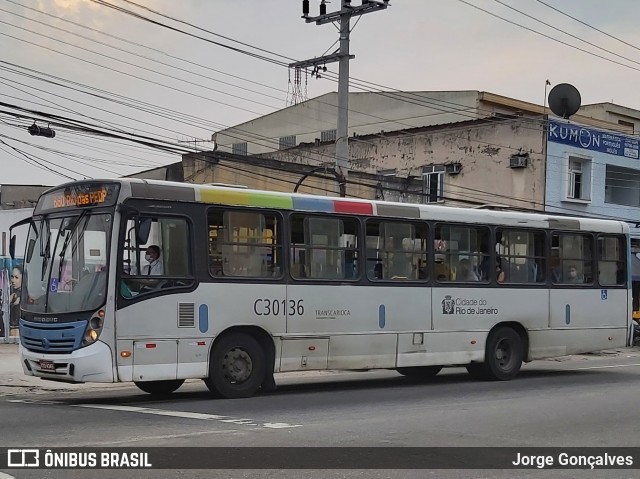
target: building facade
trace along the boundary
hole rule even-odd
[[[585,216],[591,216],[629,221],[633,237],[640,241],[640,163],[640,151],[638,137],[589,127],[575,122],[551,118],[549,122],[548,133],[546,195],[547,211]]]

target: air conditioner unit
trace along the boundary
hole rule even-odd
[[[512,155],[510,158],[510,168],[526,168],[528,164],[528,156],[522,155]]]
[[[453,163],[445,165],[445,169],[448,174],[454,175],[460,173],[462,167],[461,163]]]

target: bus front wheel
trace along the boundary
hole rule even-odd
[[[215,344],[211,354],[209,368],[209,376],[205,379],[205,383],[214,396],[230,399],[250,397],[257,392],[264,380],[266,372],[265,364],[266,356],[258,341],[249,335],[241,333],[233,333],[223,337]]]
[[[524,358],[524,354],[522,340],[519,334],[511,328],[507,327],[501,327],[490,334],[486,344],[485,363],[474,363],[467,365],[466,369],[472,377],[476,379],[495,380],[505,381],[514,378],[520,370]]]
[[[143,382],[139,381],[133,382],[137,387],[144,392],[154,395],[167,395],[172,393],[178,389],[184,382],[184,380],[170,380],[148,381]]]
[[[417,379],[428,379],[434,377],[442,370],[442,366],[420,366],[418,367],[401,367],[396,369],[397,372],[401,374],[410,378]]]

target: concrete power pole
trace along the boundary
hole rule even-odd
[[[315,17],[309,17],[309,0],[303,0],[303,18],[308,23],[314,22],[318,25],[339,21],[340,27],[340,46],[337,53],[293,63],[288,66],[294,68],[313,68],[313,72],[317,73],[329,63],[339,62],[338,99],[337,125],[336,132],[336,172],[338,177],[342,179],[340,191],[341,196],[346,196],[346,178],[348,174],[349,157],[348,130],[349,73],[349,60],[356,57],[349,54],[350,26],[351,17],[386,9],[389,5],[389,0],[378,1],[372,0],[362,0],[362,4],[358,6],[351,6],[351,0],[341,0],[341,11],[326,13],[326,0],[321,0],[320,7],[320,15]]]

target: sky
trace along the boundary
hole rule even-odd
[[[0,146],[0,184],[60,184],[70,179],[115,177],[179,161],[180,155],[117,139],[100,137],[87,132],[55,127],[56,138],[31,137],[27,129],[42,112],[86,123],[95,129],[108,128],[124,136],[131,133],[184,148],[210,149],[212,133],[289,106],[296,80],[285,64],[334,52],[338,35],[337,26],[308,24],[301,18],[302,0],[134,0],[138,5],[126,0],[0,0],[0,103]],[[583,104],[609,101],[640,110],[637,81],[640,77],[640,31],[635,23],[640,16],[640,2],[635,0],[391,0],[389,8],[352,21],[350,73],[353,81],[364,80],[377,84],[370,89],[420,91],[481,90],[540,104],[545,98],[545,84],[573,83],[581,93]],[[337,89],[337,83],[326,76],[319,79],[304,75],[299,88],[309,99]],[[167,28],[125,13],[118,7],[171,27]],[[311,0],[311,15],[317,14],[319,0]],[[327,10],[336,11],[340,0],[333,0]],[[219,45],[215,42],[252,53],[248,55]],[[48,123],[38,120],[36,124],[45,128]],[[337,63],[328,68],[337,73]]]

